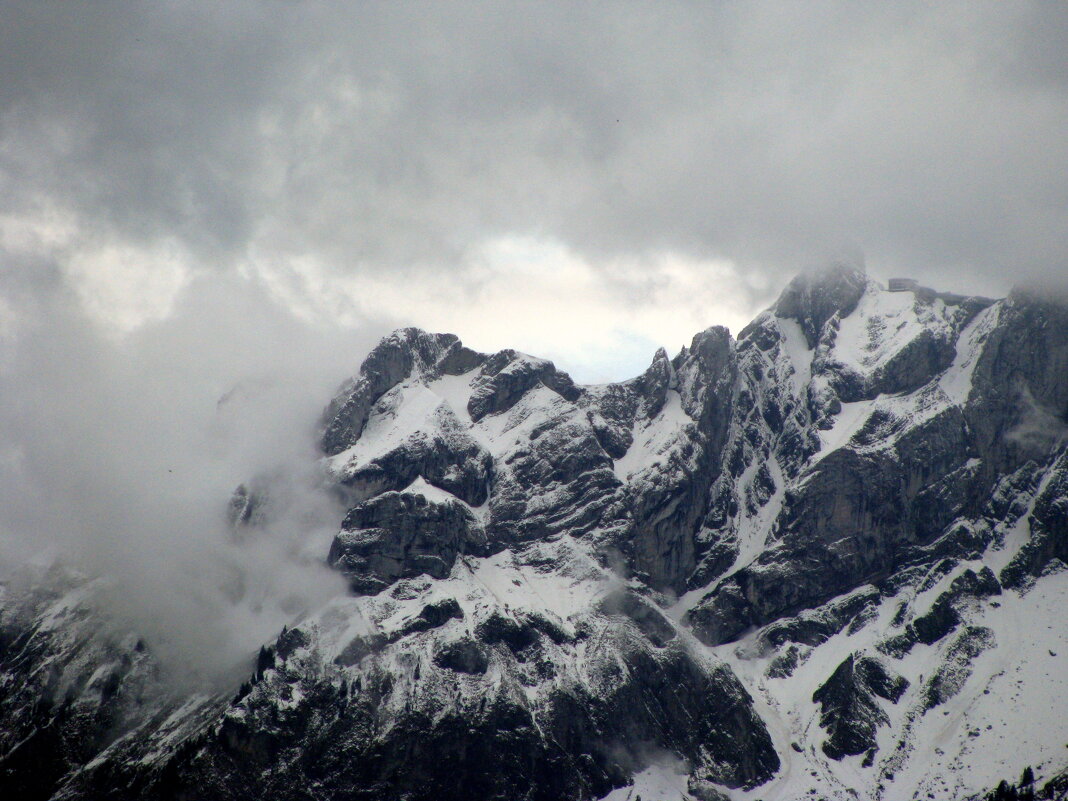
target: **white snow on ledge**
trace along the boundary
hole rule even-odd
[[[687,773],[676,773],[676,767],[654,765],[636,774],[632,785],[614,790],[600,800],[603,801],[643,801],[691,801],[692,797],[687,792]],[[679,762],[677,770],[685,770],[684,766]]]
[[[447,491],[432,485],[425,481],[422,476],[419,476],[408,486],[401,492],[416,493],[421,495],[429,501],[436,503],[444,503],[452,501],[456,501],[467,506],[463,501],[453,494]]]
[[[841,410],[835,417],[833,426],[827,430],[818,431],[821,443],[821,450],[812,458],[814,462],[845,445],[867,420],[875,406],[876,400],[865,400],[855,402],[843,403]]]
[[[685,426],[690,425],[694,422],[682,407],[681,397],[676,390],[668,390],[665,404],[659,415],[652,420],[636,423],[633,433],[633,441],[631,446],[623,457],[614,462],[614,472],[621,482],[627,483],[631,476],[657,464],[662,456],[667,452]]]
[[[330,469],[339,474],[348,466],[364,464],[390,451],[418,432],[433,427],[432,415],[444,402],[440,396],[421,384],[401,384],[388,392],[379,400],[359,437],[351,447],[326,460]]]
[[[957,352],[954,361],[939,380],[939,386],[952,402],[959,405],[966,401],[972,389],[972,375],[982,353],[987,337],[997,322],[1000,312],[1001,303],[996,303],[982,311],[966,326],[959,336],[956,348]]]
[[[805,335],[798,323],[794,319],[776,317],[775,320],[783,337],[784,348],[792,369],[791,382],[796,397],[800,398],[804,397],[812,376],[811,371],[814,353],[808,346]]]

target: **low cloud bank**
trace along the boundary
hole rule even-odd
[[[321,480],[314,442],[319,413],[340,381],[354,372],[379,331],[311,325],[294,317],[255,282],[231,275],[194,278],[165,319],[119,334],[93,320],[61,274],[30,268],[4,284],[0,313],[0,558],[6,571],[28,559],[51,553],[91,574],[110,577],[113,588],[104,596],[111,616],[139,630],[171,669],[210,681],[230,680],[234,668],[285,624],[344,588],[338,576],[324,565],[325,550],[342,514]],[[265,525],[236,536],[226,516],[232,490],[250,479],[269,489],[271,501]]]

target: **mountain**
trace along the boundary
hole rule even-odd
[[[351,589],[266,642],[237,695],[182,690],[168,681],[142,639],[100,622],[91,598],[99,581],[55,565],[7,584],[0,605],[0,796],[33,799],[531,799],[972,799],[1027,773],[1021,789],[1063,799],[1068,785],[1068,349],[1068,304],[1023,290],[997,301],[910,287],[892,293],[857,270],[836,267],[792,280],[776,303],[733,338],[720,326],[701,332],[672,359],[661,349],[644,374],[620,383],[580,387],[551,362],[510,350],[482,355],[450,335],[403,328],[382,341],[326,408],[321,423],[322,470],[347,509],[328,556]],[[270,487],[238,492],[230,506],[235,525],[255,527]]]

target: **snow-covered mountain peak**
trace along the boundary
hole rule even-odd
[[[777,317],[794,320],[800,325],[810,349],[815,347],[827,322],[836,315],[840,318],[850,315],[865,291],[872,283],[861,269],[841,264],[835,264],[824,268],[800,274],[787,285],[772,308]]]
[[[627,381],[580,387],[549,361],[509,350],[477,354],[454,336],[401,328],[378,344],[322,415],[322,464],[347,508],[328,557],[352,590],[265,644],[255,671],[235,698],[188,699],[141,714],[117,713],[124,735],[48,774],[56,798],[103,798],[116,781],[149,799],[205,794],[233,798],[595,799],[629,783],[695,799],[969,799],[1030,766],[1040,782],[1062,782],[1068,729],[1060,654],[1068,652],[1068,629],[1058,623],[1068,559],[1068,306],[1027,292],[997,302],[896,283],[892,292],[856,269],[840,266],[799,277],[735,339],[719,326],[700,332],[673,358],[660,349],[642,374]],[[55,614],[53,600],[18,601],[0,642],[1,679],[54,699],[57,686],[85,688],[78,709],[113,710]],[[41,732],[100,726],[68,707],[43,722],[21,693],[0,704],[9,726],[8,752],[52,746]],[[246,488],[235,506],[265,509]]]

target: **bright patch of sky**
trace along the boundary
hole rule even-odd
[[[148,322],[165,318],[171,311],[180,291],[186,286],[193,273],[179,245],[172,240],[155,247],[139,247],[111,242],[90,250],[76,252],[67,263],[66,269],[72,285],[89,315],[114,332],[125,333]]]
[[[523,236],[507,236],[484,241],[466,255],[463,272],[469,279],[458,282],[454,271],[421,270],[416,278],[389,272],[343,273],[307,255],[284,259],[257,254],[245,267],[245,274],[261,276],[276,297],[314,325],[329,321],[354,326],[374,315],[384,315],[397,325],[414,325],[428,330],[456,333],[469,346],[487,352],[509,347],[553,360],[581,382],[594,383],[628,378],[643,371],[660,345],[675,353],[697,332],[712,325],[727,325],[735,335],[753,316],[752,288],[730,261],[696,260],[668,252],[642,259],[615,259],[609,264],[597,265],[554,240]]]

